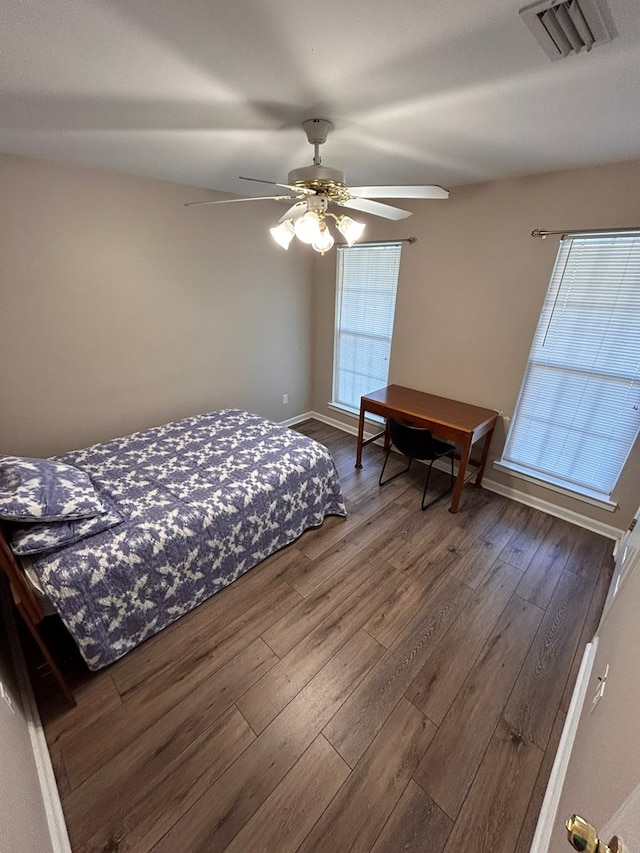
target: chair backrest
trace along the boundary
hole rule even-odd
[[[389,427],[391,440],[394,446],[403,454],[414,459],[423,460],[436,458],[432,433],[428,429],[411,426],[389,417]]]

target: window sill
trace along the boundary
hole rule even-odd
[[[512,476],[545,488],[610,512],[613,512],[618,506],[616,502],[596,495],[585,490],[570,489],[541,477],[536,477],[515,465],[496,460],[493,464],[494,469]]]

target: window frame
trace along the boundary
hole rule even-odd
[[[386,376],[379,381],[374,388],[369,388],[361,393],[368,393],[388,384],[389,369],[395,319],[395,313],[403,240],[390,240],[373,243],[360,243],[352,247],[344,246],[337,247],[336,278],[334,321],[334,335],[332,377],[332,386],[330,407],[350,414],[359,415],[361,394],[357,400],[347,401],[339,391],[340,375],[341,367],[344,363],[341,351],[343,339],[346,335],[363,340],[367,338],[371,341],[383,342],[387,348],[386,361],[387,365]],[[367,334],[347,329],[343,314],[345,287],[343,272],[343,264],[350,254],[356,257],[358,253],[386,250],[394,249],[394,254],[389,263],[389,272],[395,271],[395,281],[387,283],[391,291],[392,309],[385,319],[390,326],[390,332],[386,335]],[[363,288],[363,293],[375,293],[375,287],[368,291]],[[360,377],[367,375],[359,372]],[[375,416],[374,420],[381,420]]]
[[[633,309],[638,299],[636,285],[640,271],[640,230],[564,234],[560,243],[553,270],[528,357],[516,404],[500,461],[495,463],[495,468],[612,511],[617,505],[612,496],[639,435],[640,419],[629,412],[629,404],[636,413],[639,406],[615,400],[617,382],[619,398],[631,395],[640,390],[640,354],[637,342],[640,336],[640,311],[618,308],[633,293]],[[537,417],[546,427],[546,436],[555,442],[554,429],[563,430],[574,440],[597,442],[584,425],[562,424],[563,405],[577,387],[584,387],[600,403],[606,391],[611,395],[607,416],[597,420],[602,448],[612,439],[614,426],[624,426],[623,440],[617,442],[615,461],[608,474],[593,472],[588,483],[588,467],[583,460],[574,482],[567,474],[567,461],[559,458],[554,475],[549,466],[542,470],[533,464],[535,440],[545,433],[541,431],[529,433]],[[559,390],[565,392],[553,420],[544,416],[552,407],[552,397]],[[570,348],[580,336],[586,352],[595,353],[590,361]],[[611,362],[612,354],[621,341],[624,347],[619,361]],[[630,356],[636,368],[630,371],[624,360]],[[608,425],[611,430],[605,440],[603,431]],[[527,444],[531,433],[531,449]],[[547,347],[547,336],[552,339]]]

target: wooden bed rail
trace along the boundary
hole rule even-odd
[[[75,707],[76,703],[74,696],[47,645],[40,631],[40,625],[45,615],[37,595],[25,576],[10,548],[4,526],[0,522],[0,567],[8,578],[10,593],[16,607],[70,704]]]

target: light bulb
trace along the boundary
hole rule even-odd
[[[320,219],[318,215],[315,211],[307,211],[304,215],[296,220],[294,228],[296,236],[304,243],[311,244],[320,236]]]
[[[334,244],[334,239],[329,230],[325,222],[324,221],[320,223],[320,234],[312,241],[312,247],[316,252],[324,253],[332,248]]]
[[[350,248],[362,235],[365,229],[365,224],[356,221],[345,215],[338,218],[336,224],[339,231],[345,238]]]
[[[291,219],[288,219],[277,226],[270,229],[270,232],[275,241],[283,248],[287,250],[291,241],[296,233]]]

